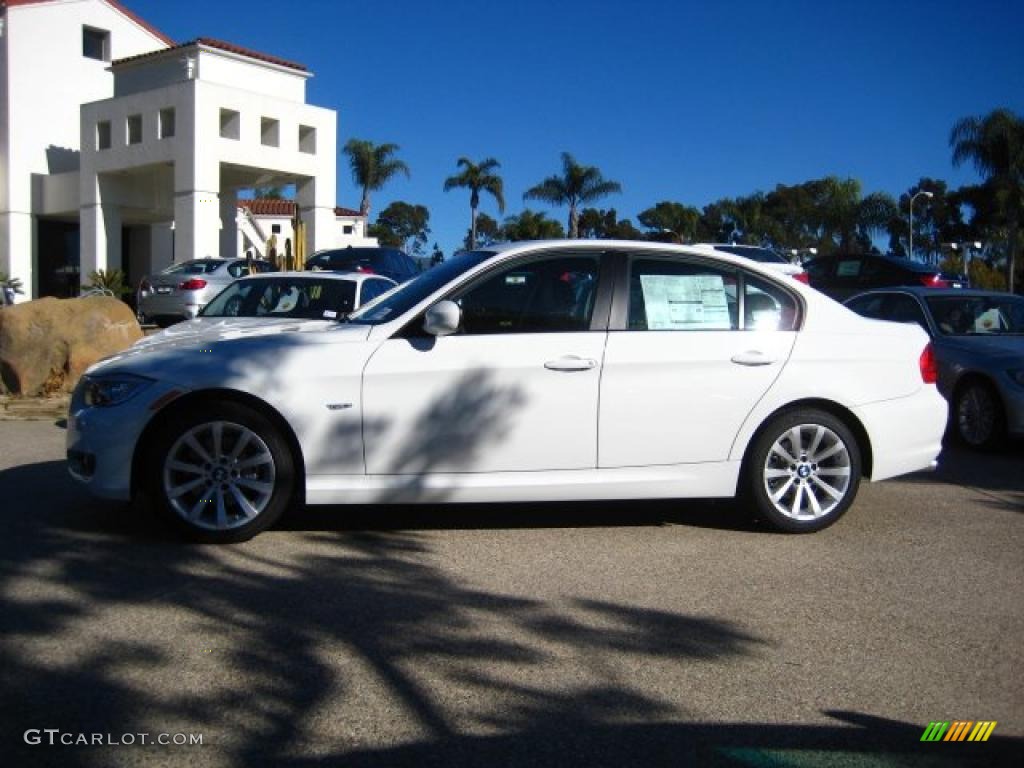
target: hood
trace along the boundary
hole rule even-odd
[[[155,334],[145,337],[134,344],[133,349],[162,344],[193,341],[200,339],[205,342],[225,340],[250,336],[261,336],[285,333],[299,333],[325,330],[339,324],[331,320],[295,319],[278,318],[274,319],[246,317],[242,318],[200,317],[175,324]]]
[[[258,325],[248,323],[233,325],[222,324],[218,318],[180,323],[185,327],[166,335],[156,334],[119,353],[99,361],[87,370],[85,374],[108,373],[125,373],[184,382],[192,381],[197,372],[219,367],[233,360],[263,361],[268,366],[287,352],[301,348],[312,348],[320,345],[366,341],[373,326],[340,324],[333,321],[269,321],[255,320]],[[230,323],[239,322],[229,318]]]

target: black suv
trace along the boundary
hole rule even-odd
[[[923,286],[931,288],[962,288],[963,284],[957,277],[943,273],[936,267],[915,261],[876,254],[834,254],[817,258],[805,264],[811,286],[838,301],[868,289],[899,286]]]
[[[314,270],[340,272],[359,272],[382,275],[400,283],[407,281],[418,274],[420,270],[416,262],[401,250],[391,248],[369,247],[351,247],[326,250],[315,253],[305,263],[305,270]]]

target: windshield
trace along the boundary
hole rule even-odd
[[[205,274],[213,272],[220,266],[226,263],[224,260],[203,259],[201,260],[191,260],[175,265],[163,270],[162,274]]]
[[[282,277],[273,277],[238,281],[230,285],[201,310],[200,317],[237,317],[279,319],[340,319],[353,310],[356,285],[354,281],[333,279],[305,279]]]
[[[365,305],[348,318],[348,322],[361,324],[374,325],[385,323],[398,317],[456,278],[494,255],[492,251],[473,251],[460,254],[420,274],[411,280],[398,286],[375,300]]]
[[[956,296],[926,297],[926,301],[940,332],[948,336],[986,335],[1017,335],[1024,334],[1024,300],[1011,295],[1001,296]]]

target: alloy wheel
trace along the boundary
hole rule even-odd
[[[243,425],[226,421],[212,421],[199,424],[187,430],[175,441],[166,455],[163,465],[163,491],[171,508],[189,524],[208,530],[222,531],[237,528],[250,523],[266,509],[274,491],[276,471],[274,458],[266,442],[256,433]]]
[[[799,424],[788,429],[775,440],[767,454],[763,470],[763,483],[768,499],[778,512],[788,518],[800,521],[814,520],[828,515],[842,503],[849,489],[852,475],[850,454],[847,446],[837,433],[827,427],[817,424]]]

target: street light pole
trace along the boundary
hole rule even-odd
[[[914,259],[913,246],[913,208],[914,200],[920,196],[924,196],[930,199],[934,197],[932,192],[924,190],[920,190],[910,198],[909,207],[909,253],[908,255],[910,259]]]

